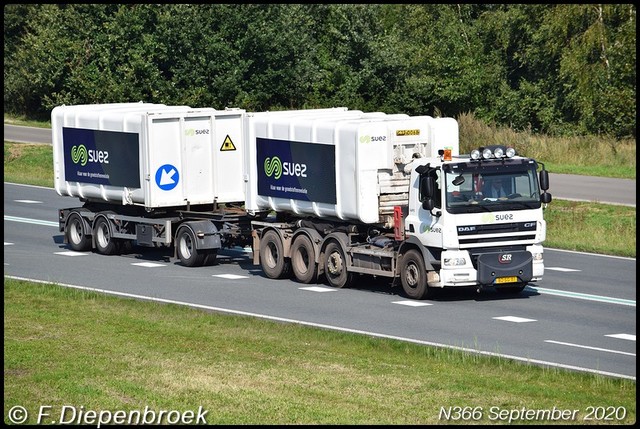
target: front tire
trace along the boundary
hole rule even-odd
[[[403,256],[400,269],[401,271],[401,279],[403,290],[409,298],[420,300],[424,299],[432,295],[432,289],[428,286],[425,265],[422,255],[416,250],[410,250]]]
[[[188,227],[184,227],[179,230],[177,237],[177,245],[176,252],[181,264],[187,267],[194,267],[203,265],[206,255],[202,252],[198,252],[196,245],[196,239],[192,231]]]
[[[317,265],[315,262],[315,250],[313,244],[307,235],[299,235],[292,244],[291,251],[291,262],[293,273],[298,281],[305,284],[315,282],[317,274]]]
[[[90,235],[85,234],[85,222],[80,214],[76,213],[71,213],[67,221],[65,232],[67,240],[73,250],[82,252],[90,250],[92,245]]]
[[[283,244],[278,233],[272,230],[268,230],[263,236],[260,241],[260,261],[262,269],[266,276],[272,279],[277,279],[289,276],[291,269],[291,262],[285,258]]]
[[[337,242],[333,241],[327,245],[325,253],[324,269],[325,275],[330,286],[337,288],[342,288],[349,285],[353,279],[353,274],[347,271],[347,262],[341,246]]]

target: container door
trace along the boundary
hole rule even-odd
[[[225,113],[216,116],[215,123],[215,138],[212,142],[213,162],[213,177],[214,183],[213,193],[216,197],[218,202],[223,203],[236,202],[245,203],[245,191],[244,174],[246,174],[243,157],[244,157],[243,125],[244,113],[231,114]]]
[[[155,117],[150,120],[148,129],[147,148],[148,170],[147,179],[149,188],[147,206],[151,208],[177,206],[185,205],[186,201],[183,190],[183,176],[181,122],[181,117]]]
[[[189,204],[212,204],[214,198],[213,183],[213,165],[212,146],[215,133],[212,116],[208,114],[201,116],[185,117],[182,145],[182,168],[184,197]]]

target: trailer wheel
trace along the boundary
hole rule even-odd
[[[291,261],[293,273],[298,280],[302,283],[308,284],[313,282],[316,280],[317,270],[317,265],[315,262],[315,250],[313,244],[307,235],[301,234],[296,238],[291,247]]]
[[[352,273],[347,271],[347,262],[341,246],[337,242],[333,241],[327,245],[325,253],[324,269],[327,280],[330,286],[338,288],[342,288],[349,285],[352,281],[353,277]]]
[[[182,265],[189,267],[194,267],[203,265],[206,255],[204,252],[198,252],[196,245],[196,239],[192,231],[186,227],[182,227],[177,234],[177,255]]]
[[[70,214],[67,223],[65,232],[68,242],[73,250],[78,251],[86,251],[91,249],[91,236],[85,235],[85,222],[80,214],[74,212]]]
[[[429,297],[432,293],[432,289],[428,286],[424,261],[421,254],[416,250],[410,250],[403,256],[400,269],[402,286],[404,291],[409,298],[420,300]]]
[[[277,232],[270,230],[263,235],[260,241],[260,247],[259,251],[260,255],[260,261],[263,272],[270,278],[275,279],[283,278],[289,276],[291,269],[291,262],[284,257],[284,250],[282,242]]]
[[[95,241],[96,249],[100,254],[107,255],[112,255],[118,252],[119,246],[117,241],[112,237],[111,230],[111,226],[108,219],[103,216],[99,216],[95,221],[94,225],[93,234]]]
[[[211,249],[213,250],[208,250],[205,254],[204,260],[203,261],[203,265],[208,266],[215,265],[217,261],[217,257],[218,249]]]

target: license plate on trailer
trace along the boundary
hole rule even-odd
[[[512,277],[499,277],[495,279],[495,283],[497,284],[512,283],[516,283],[518,282],[518,278],[514,276],[510,276]]]

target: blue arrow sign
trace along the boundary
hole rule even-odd
[[[179,173],[176,167],[170,164],[165,164],[158,169],[155,175],[155,180],[158,187],[163,190],[167,191],[171,190],[176,187],[179,181]]]

